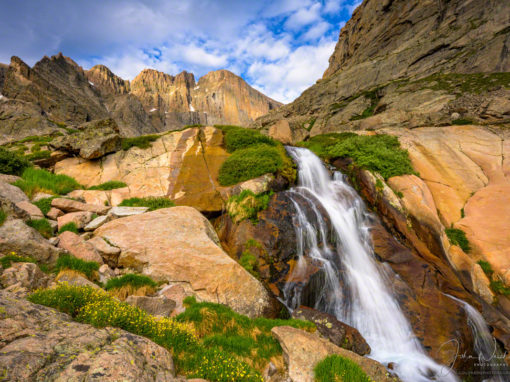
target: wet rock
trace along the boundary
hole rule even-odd
[[[318,331],[322,336],[338,346],[356,353],[360,355],[365,355],[370,353],[371,349],[357,329],[337,320],[335,316],[306,307],[301,307],[292,312],[292,317],[295,318],[309,321],[315,323]]]
[[[91,326],[71,321],[68,315],[18,298],[7,292],[0,290],[0,325],[3,334],[0,339],[0,367],[5,373],[3,377],[11,381],[31,381],[50,380],[73,381],[81,380],[94,381],[111,381],[170,382],[174,381],[174,368],[171,354],[167,350],[145,338],[114,328],[97,329]]]
[[[321,338],[314,334],[290,327],[286,326],[272,328],[272,334],[279,342],[283,351],[285,361],[288,366],[290,379],[294,382],[309,382],[314,380],[314,368],[316,364],[328,356],[333,354],[337,354],[357,363],[366,374],[373,380],[383,382],[397,381],[399,379],[390,377],[385,367],[376,361],[359,355],[347,350],[341,348],[326,340]]]

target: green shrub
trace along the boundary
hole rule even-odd
[[[119,181],[109,181],[98,185],[89,187],[88,189],[91,190],[111,190],[120,188],[127,187],[127,184],[123,182]]]
[[[256,278],[260,278],[260,276],[258,272],[258,261],[257,257],[250,252],[248,251],[244,251],[241,256],[239,260],[240,265],[244,268],[251,274]]]
[[[261,145],[250,147],[245,149],[237,150],[228,158],[225,161],[220,168],[218,180],[221,185],[226,186],[232,185],[241,182],[252,179],[267,173],[274,173],[283,167],[283,161],[279,151],[275,146]]]
[[[62,312],[69,314],[73,317],[77,316],[83,307],[97,301],[104,301],[111,298],[105,291],[88,286],[80,286],[70,285],[66,283],[59,283],[57,287],[53,289],[39,290],[28,296],[28,300],[34,303],[57,309]]]
[[[504,283],[500,280],[490,281],[490,286],[493,291],[498,294],[506,296],[510,296],[510,288],[506,287]]]
[[[306,148],[310,150],[320,157],[324,159],[329,159],[329,149],[341,140],[352,137],[357,136],[355,133],[347,132],[342,133],[331,133],[319,135],[312,137],[308,140],[297,143],[297,146]]]
[[[198,127],[202,127],[205,125],[201,124],[187,124],[189,125],[184,125],[183,129],[193,128]]]
[[[158,209],[167,208],[175,206],[174,202],[167,198],[163,197],[153,197],[141,198],[133,197],[135,198],[124,199],[118,206],[135,207],[149,207],[149,211],[153,211]]]
[[[397,137],[386,135],[377,135],[365,136],[357,135],[343,138],[327,149],[327,155],[330,157],[347,157],[352,158],[356,165],[371,171],[379,173],[385,180],[394,176],[409,174],[415,174],[410,161],[407,151],[401,148]]]
[[[216,128],[222,130],[223,133],[225,134],[229,132],[230,130],[237,129],[243,129],[243,127],[235,125],[225,125],[217,124],[213,126]]]
[[[242,149],[260,144],[266,144],[272,146],[276,146],[276,141],[269,137],[261,134],[258,130],[248,129],[231,129],[225,133],[225,144],[228,152],[232,153],[237,150]]]
[[[25,158],[21,156],[2,147],[0,147],[0,173],[7,174],[16,175],[20,175],[28,168],[33,165]]]
[[[369,99],[371,104],[363,111],[361,115],[356,115],[350,118],[351,121],[364,119],[374,115],[374,112],[377,105],[379,101],[378,93],[379,89],[376,89],[371,91],[365,92],[362,94],[365,98]]]
[[[471,250],[469,242],[465,234],[465,232],[460,229],[454,228],[446,228],[445,232],[451,244],[459,246],[463,251],[467,253]]]
[[[2,257],[0,257],[0,264],[4,270],[10,267],[11,267],[12,263],[21,262],[28,262],[33,263],[37,262],[33,259],[29,257],[21,256],[17,255],[13,252],[10,254],[6,255]]]
[[[68,231],[78,234],[79,233],[77,225],[73,222],[69,222],[61,227],[58,231],[59,234]]]
[[[1,227],[4,223],[7,217],[7,213],[2,209],[0,209],[0,225]]]
[[[28,168],[23,171],[22,179],[15,182],[12,184],[20,188],[30,197],[37,192],[47,192],[59,195],[66,194],[74,190],[83,188],[76,180],[66,175],[57,175],[41,169]]]
[[[473,121],[468,119],[457,119],[452,121],[452,125],[472,125],[473,123]]]
[[[41,219],[29,220],[26,224],[31,227],[37,230],[43,237],[47,238],[47,239],[52,237],[54,232],[53,233],[53,229],[47,219],[43,218]]]
[[[67,269],[76,271],[82,273],[89,279],[93,279],[95,276],[95,272],[97,272],[99,268],[99,263],[92,261],[87,261],[80,259],[68,254],[64,254],[58,258],[55,268],[57,272]]]
[[[38,151],[31,154],[25,156],[25,158],[29,160],[30,161],[34,161],[42,159],[46,159],[50,158],[51,154],[50,151],[46,150],[42,151]]]
[[[51,208],[51,203],[53,199],[57,198],[57,196],[52,197],[44,198],[38,200],[32,203],[37,206],[45,216],[50,210]]]
[[[161,136],[157,135],[144,135],[146,136],[142,136],[130,138],[123,138],[121,143],[123,151],[124,150],[128,150],[133,147],[137,147],[142,149],[146,149],[150,147],[151,147],[151,143],[157,140]]]
[[[371,382],[371,380],[360,367],[358,364],[346,358],[336,355],[330,355],[318,363],[314,368],[315,378],[315,382],[334,382],[338,381],[347,382]]]
[[[157,287],[157,283],[149,277],[144,275],[134,274],[127,274],[122,276],[110,279],[107,283],[105,287],[106,290],[116,289],[121,288],[128,285],[135,288],[139,288],[144,286]]]
[[[272,193],[255,194],[250,190],[244,190],[238,195],[234,195],[229,198],[226,205],[227,211],[234,222],[237,223],[243,220],[248,219],[257,220],[257,212],[264,210],[268,207],[269,201]]]
[[[17,142],[18,143],[24,143],[29,142],[34,143],[45,144],[50,142],[54,139],[52,137],[48,136],[28,136],[30,137],[26,137]]]

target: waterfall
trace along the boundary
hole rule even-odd
[[[481,314],[471,305],[461,300],[450,295],[446,294],[450,298],[462,305],[468,317],[468,324],[471,330],[475,342],[474,345],[475,350],[478,355],[478,367],[482,376],[491,376],[483,382],[503,382],[510,377],[510,369],[504,360],[504,356],[494,338],[491,334],[489,328]]]
[[[404,381],[414,382],[429,381],[458,381],[457,376],[448,367],[438,364],[428,356],[415,336],[410,324],[402,312],[389,286],[388,269],[376,262],[370,237],[370,217],[360,197],[339,172],[331,176],[318,157],[307,149],[288,147],[288,151],[298,165],[299,186],[287,191],[295,209],[294,225],[296,230],[298,259],[290,278],[298,280],[306,265],[305,254],[313,263],[319,265],[324,279],[321,283],[322,287],[314,300],[316,309],[333,314],[340,320],[358,329],[372,349],[369,356],[387,366],[391,363],[396,374]],[[294,308],[299,306],[303,298],[299,283],[288,282],[284,290],[284,297],[289,307]],[[328,234],[332,238],[335,248],[328,246]]]

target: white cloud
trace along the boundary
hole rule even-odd
[[[183,60],[191,64],[196,64],[201,65],[207,67],[213,67],[218,68],[226,66],[228,61],[227,56],[216,51],[214,52],[208,52],[204,49],[197,46],[183,46],[179,48],[182,50],[182,56]]]
[[[331,24],[328,23],[324,21],[322,21],[311,27],[303,36],[304,39],[309,40],[313,40],[321,37],[325,35],[327,31],[331,28]]]
[[[302,27],[318,21],[321,19],[320,12],[321,7],[321,3],[315,3],[309,7],[300,8],[294,13],[290,16],[285,24],[286,27],[292,30],[296,30]]]

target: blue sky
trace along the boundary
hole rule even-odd
[[[17,55],[31,66],[45,55],[52,55],[61,51],[87,69],[96,64],[104,64],[121,77],[132,80],[143,68],[153,68],[174,75],[183,70],[193,72],[197,78],[212,70],[226,68],[243,77],[251,85],[280,102],[290,102],[322,76],[337,40],[340,29],[349,18],[360,0],[144,0],[25,0],[0,0],[0,62],[9,63],[11,55]]]

